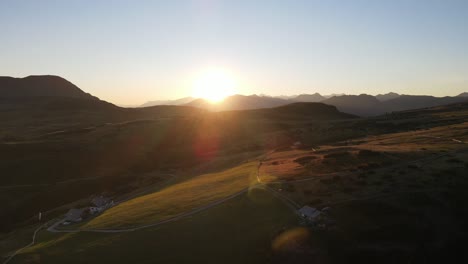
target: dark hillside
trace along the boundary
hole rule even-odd
[[[47,75],[43,76],[29,76],[24,78],[0,77],[0,97],[6,97],[8,98],[15,97],[66,97],[86,99],[97,99],[97,98],[83,91],[73,84],[65,79],[58,76]]]

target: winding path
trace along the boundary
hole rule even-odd
[[[195,209],[188,212],[182,213],[167,219],[153,223],[139,226],[131,228],[115,229],[78,229],[60,230],[56,229],[57,226],[64,222],[64,220],[60,220],[53,225],[48,228],[47,231],[55,233],[69,233],[84,232],[105,233],[109,233],[130,232],[140,230],[146,228],[155,227],[164,224],[176,221],[186,217],[191,216],[195,214],[211,208],[243,194],[247,192],[250,187],[244,189],[241,191],[209,204]]]
[[[17,250],[4,261],[3,264],[7,264],[9,261],[23,250],[35,244],[37,233],[49,223],[45,223],[37,228],[34,232],[32,238],[32,242],[25,246]]]

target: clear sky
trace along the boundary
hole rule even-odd
[[[84,90],[111,102],[119,104],[140,104],[149,100],[177,98],[191,95],[194,80],[199,72],[206,68],[219,67],[229,70],[235,78],[238,92],[242,94],[259,94],[282,95],[319,92],[323,94],[338,93],[358,94],[362,93],[377,94],[391,91],[410,94],[454,95],[468,90],[468,0],[340,0],[303,0],[260,1],[246,0],[138,1],[62,0],[0,0],[0,75],[18,77],[43,74],[61,75]]]

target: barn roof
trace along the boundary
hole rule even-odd
[[[320,215],[321,213],[320,211],[315,208],[309,207],[310,206],[305,206],[300,209],[299,208],[299,213],[309,218],[314,218]]]
[[[68,211],[65,218],[67,220],[77,220],[81,218],[83,213],[85,209],[86,208],[79,209],[73,208]]]

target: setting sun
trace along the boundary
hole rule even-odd
[[[236,83],[234,79],[230,73],[222,69],[208,69],[210,70],[203,71],[194,82],[193,91],[193,97],[203,98],[209,100],[213,102],[217,102],[221,101],[226,97],[235,93]]]

